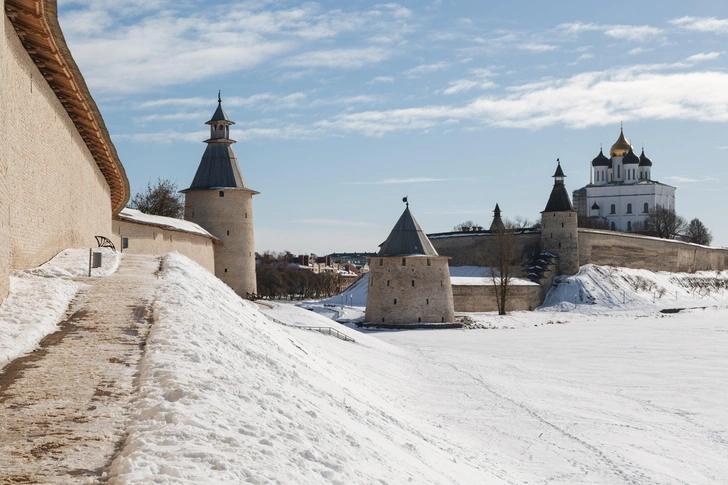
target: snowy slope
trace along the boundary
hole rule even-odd
[[[154,305],[156,321],[149,338],[141,368],[141,392],[127,439],[109,474],[111,484],[153,483],[281,483],[296,484],[319,483],[358,484],[385,483],[494,483],[490,472],[453,461],[453,443],[438,438],[438,427],[403,408],[389,395],[401,386],[407,387],[414,371],[399,350],[367,336],[357,334],[357,344],[272,323],[256,306],[237,297],[229,288],[197,264],[178,254],[165,256],[163,280]],[[349,367],[349,374],[327,356],[326,348],[352,355],[362,353],[384,364],[383,376],[364,376]],[[331,321],[291,305],[288,310],[331,326]]]
[[[71,301],[84,284],[71,280],[76,276],[88,276],[88,249],[69,249],[60,253],[48,262],[37,268],[11,272],[9,296],[0,304],[0,367],[23,354],[32,351],[38,344],[42,338],[58,329],[57,325],[64,317]],[[103,267],[92,270],[93,276],[103,276],[113,273],[118,266],[120,255],[103,248]]]
[[[516,312],[509,319],[523,323],[513,330],[458,330],[387,332],[357,332],[341,329],[357,338],[355,345],[324,335],[275,324],[265,313],[289,324],[336,325],[317,314],[292,305],[278,305],[262,311],[241,299],[214,277],[187,258],[168,254],[155,307],[155,322],[140,370],[140,390],[125,444],[109,471],[110,484],[172,483],[389,484],[523,484],[578,485],[659,484],[724,485],[728,472],[728,427],[725,420],[725,404],[728,400],[728,310],[715,308],[674,315],[625,314],[587,315],[582,313]]]
[[[557,278],[540,309],[578,310],[589,313],[602,313],[608,310],[628,310],[635,311],[705,306],[728,303],[728,271],[719,272],[707,271],[692,273],[672,273],[592,265],[583,265],[577,275]]]

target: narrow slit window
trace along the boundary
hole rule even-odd
[[[224,197],[224,191],[219,191],[219,197]]]

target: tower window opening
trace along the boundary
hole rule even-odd
[[[224,197],[224,191],[219,191],[219,197]]]
[[[441,279],[441,288],[443,286],[443,282]]]
[[[402,258],[402,265],[405,266],[406,266],[406,258]]]
[[[226,269],[225,267],[224,272],[227,273],[228,271],[227,267]]]
[[[387,280],[387,286],[390,286],[390,280]]]
[[[444,323],[444,317],[441,317],[441,322]]]
[[[429,305],[429,298],[426,299],[426,304]]]
[[[418,323],[422,322],[421,321],[421,317],[418,317]]]
[[[562,229],[564,226],[564,222],[562,222]]]
[[[415,285],[415,280],[412,280],[411,283],[412,287],[416,286]]]
[[[373,288],[374,283],[374,279],[370,277],[370,286],[372,286]]]
[[[246,211],[245,215],[245,219],[249,218],[248,217],[248,213]]]
[[[229,236],[230,235],[230,231],[228,229],[226,232],[228,234],[225,234]]]
[[[397,303],[397,299],[394,299],[394,303],[392,304],[396,305]]]
[[[378,265],[382,266],[383,264],[383,258],[380,258],[380,264]]]
[[[194,217],[194,211],[192,211],[191,216],[193,219]]]
[[[610,209],[610,214],[616,214],[616,206],[615,204],[611,204]]]
[[[559,242],[559,249],[561,249],[561,242]]]
[[[431,261],[428,257],[427,262],[427,266],[431,266]]]
[[[381,320],[382,324],[383,323],[385,322],[385,318],[383,317]]]
[[[550,233],[550,238],[553,238],[553,233]]]

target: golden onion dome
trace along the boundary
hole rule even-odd
[[[622,157],[626,155],[632,148],[629,142],[625,139],[622,128],[620,128],[620,134],[618,140],[612,146],[610,150],[610,157]]]

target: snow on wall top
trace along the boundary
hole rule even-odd
[[[117,219],[135,223],[157,226],[164,229],[190,233],[205,236],[217,241],[219,240],[210,233],[197,224],[186,220],[147,214],[135,209],[126,207],[118,214]]]

